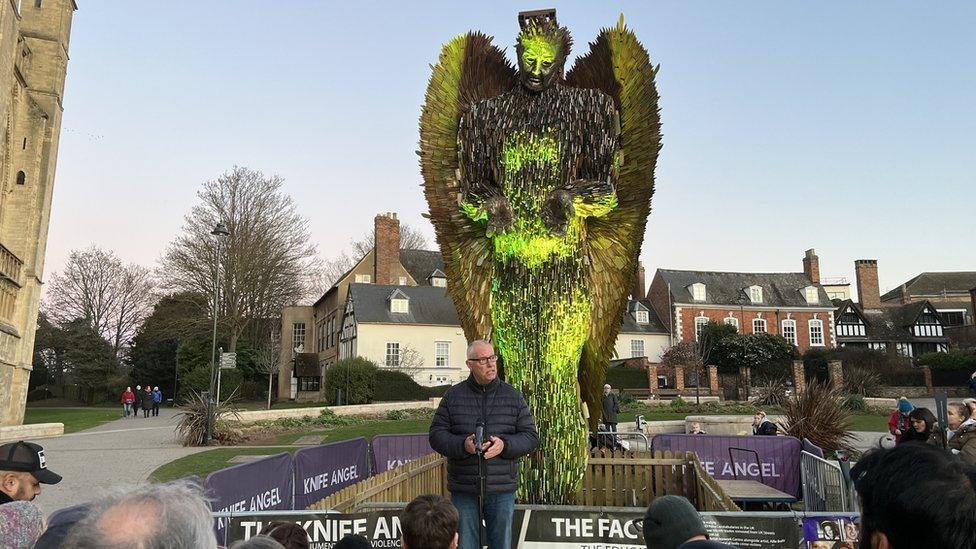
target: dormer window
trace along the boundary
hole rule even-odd
[[[814,286],[808,286],[804,288],[804,294],[807,304],[813,305],[818,304],[820,300],[818,288]]]
[[[401,290],[396,290],[389,296],[390,308],[390,313],[409,313],[409,298]]]
[[[761,286],[751,286],[748,288],[750,300],[753,304],[763,303],[763,290]]]
[[[647,310],[638,309],[635,314],[637,324],[649,324],[649,314]]]
[[[438,287],[446,287],[446,276],[440,269],[436,269],[428,276],[428,280],[431,286]]]
[[[694,301],[706,301],[706,288],[705,284],[701,283],[695,283],[689,287],[692,297]]]
[[[367,274],[356,274],[355,277],[355,282],[358,283],[371,283],[371,275]]]

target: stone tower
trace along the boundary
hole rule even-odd
[[[63,107],[62,103],[72,17],[77,6],[74,0],[16,0],[0,2],[0,123],[4,126],[0,141],[0,425],[20,424],[23,420],[38,312]]]

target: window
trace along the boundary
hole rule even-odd
[[[819,304],[819,293],[818,289],[814,286],[809,286],[804,289],[805,297],[807,304]]]
[[[299,352],[303,352],[304,350],[306,331],[306,327],[305,323],[293,323],[293,337],[292,341],[293,349],[295,349]]]
[[[401,276],[399,277],[398,278],[398,285],[404,286],[408,284],[408,280],[406,276]]]
[[[810,320],[808,324],[809,326],[810,346],[824,346],[824,341],[823,324],[821,320]]]
[[[647,356],[645,354],[644,341],[641,339],[632,339],[630,343],[631,345],[631,358],[635,358]]]
[[[727,317],[723,320],[725,324],[735,326],[735,327],[738,332],[739,324],[739,319],[734,317]]]
[[[919,317],[913,329],[914,335],[918,337],[943,337],[942,326],[940,322],[940,318],[935,312],[930,309],[926,308]]]
[[[705,301],[707,296],[706,292],[706,288],[704,284],[700,283],[696,283],[691,285],[691,290],[692,296],[694,301]]]
[[[390,300],[390,309],[392,313],[409,313],[409,300],[402,298],[394,298]]]
[[[388,367],[400,367],[400,344],[397,342],[386,342],[386,348],[385,365]]]
[[[446,287],[446,278],[442,277],[434,277],[432,278],[431,279],[431,285],[435,287]]]
[[[755,318],[757,319],[753,319],[752,325],[752,329],[753,333],[767,333],[767,324],[765,319],[759,318]]]
[[[962,310],[958,311],[939,311],[939,316],[941,317],[942,321],[945,326],[961,326],[965,324],[965,311]]]
[[[782,321],[782,336],[793,345],[796,346],[797,344],[796,328],[796,324],[795,320],[789,319]]]
[[[758,286],[753,286],[749,288],[750,292],[750,299],[752,303],[763,303],[763,291],[762,287]]]
[[[17,174],[16,179],[16,184],[21,185],[25,185],[26,180],[26,176],[24,171],[20,170]]]
[[[355,282],[358,283],[371,283],[371,275],[367,274],[357,274],[355,277]]]
[[[649,324],[649,315],[648,311],[642,310],[636,310],[636,319],[637,323],[642,324]]]
[[[704,327],[708,324],[709,320],[707,317],[700,316],[695,318],[695,341],[699,340],[703,331]]]
[[[302,392],[307,391],[320,391],[320,382],[321,378],[317,376],[313,377],[298,377],[297,390]]]
[[[435,342],[435,367],[444,368],[450,367],[450,342],[437,341],[439,342]]]

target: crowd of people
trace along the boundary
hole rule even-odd
[[[946,426],[941,426],[933,411],[923,407],[915,407],[906,397],[899,398],[897,409],[893,411],[889,418],[888,425],[889,433],[894,439],[896,445],[912,442],[926,443],[935,447],[945,449],[956,455],[967,465],[976,466],[976,398],[968,398],[960,402],[948,402],[946,412]]]
[[[159,416],[159,409],[163,399],[163,395],[158,386],[151,387],[148,383],[145,387],[137,385],[134,392],[130,385],[122,392],[120,399],[120,403],[122,407],[122,418],[138,417],[140,408],[142,409],[144,418]]]

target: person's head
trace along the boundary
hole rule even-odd
[[[482,385],[486,385],[497,378],[497,357],[494,349],[491,343],[485,340],[475,340],[467,347],[467,357],[466,364],[477,382]]]
[[[834,522],[830,521],[821,521],[821,528],[824,533],[825,537],[829,539],[836,539],[839,533],[837,526]]]
[[[756,426],[760,425],[766,418],[766,413],[760,410],[755,412],[754,417],[753,425]]]
[[[151,389],[149,385],[146,385],[144,389],[145,392],[151,392]]]
[[[267,536],[263,535],[257,535],[245,540],[241,540],[234,543],[230,546],[230,549],[284,549],[282,544]]]
[[[50,514],[47,522],[47,527],[32,549],[61,549],[64,541],[74,525],[83,520],[88,514],[90,503],[87,502],[82,504],[60,509]]]
[[[561,77],[566,59],[570,52],[571,40],[568,30],[564,27],[559,27],[554,12],[549,15],[538,15],[524,18],[520,16],[521,31],[517,39],[516,50],[520,80],[524,88],[532,92],[539,92],[549,88]]]
[[[31,501],[42,492],[41,484],[56,484],[62,480],[61,476],[48,469],[45,453],[41,446],[30,442],[20,441],[16,442],[0,445],[0,491],[12,499],[20,501]]]
[[[976,398],[967,398],[963,400],[963,404],[966,405],[970,412],[970,417],[976,416]]]
[[[305,529],[295,522],[279,521],[272,521],[264,526],[260,533],[272,538],[281,544],[286,549],[308,549],[309,545],[308,535]]]
[[[832,542],[828,541],[824,541],[820,540],[821,541],[816,541],[810,542],[809,549],[832,549]]]
[[[886,549],[908,547],[938,547],[944,549],[971,548],[971,537],[976,528],[976,494],[961,461],[930,445],[911,444],[876,450],[865,454],[850,472],[861,503],[861,548]]]
[[[694,421],[690,423],[690,429],[692,434],[697,433],[701,431],[701,426],[700,422],[696,421]]]
[[[401,526],[403,547],[407,549],[452,549],[457,547],[458,537],[459,515],[457,510],[449,501],[438,495],[422,495],[411,501],[406,507],[401,517]]]
[[[847,521],[844,526],[845,532],[845,538],[852,541],[856,541],[858,538],[858,527],[856,523],[851,521]]]
[[[909,415],[913,429],[919,433],[926,434],[930,434],[937,420],[934,414],[928,408],[915,408]]]
[[[679,546],[689,541],[707,539],[706,530],[698,512],[686,498],[680,496],[669,495],[655,498],[649,506],[641,524],[647,549],[675,549]]]
[[[830,549],[855,549],[854,543],[849,541],[837,541],[832,545]]]
[[[904,415],[908,415],[914,408],[911,402],[905,397],[900,397],[898,403],[898,409],[900,413]]]
[[[959,428],[961,424],[970,418],[970,410],[966,405],[960,402],[952,402],[947,404],[947,419],[948,427],[954,430]]]
[[[371,547],[370,541],[360,535],[348,534],[336,543],[333,549],[370,549]]]
[[[610,384],[605,384],[603,388],[603,391],[605,395],[609,395],[612,389],[612,388]]]
[[[158,391],[159,389],[159,387],[158,386],[154,386],[153,389],[154,391]]]
[[[34,542],[39,538],[45,527],[44,513],[30,501],[14,501],[0,506],[0,539],[4,542],[2,547],[13,549],[28,549],[34,546]]]
[[[137,390],[141,390],[141,385],[137,385],[136,388]]]
[[[170,483],[120,487],[91,502],[88,516],[73,527],[63,545],[63,549],[120,549],[133,547],[133,540],[138,540],[143,544],[136,547],[190,547],[202,549],[215,549],[217,545],[210,508],[199,487],[185,481]]]
[[[131,391],[131,386],[127,386],[126,389],[126,391]]]

